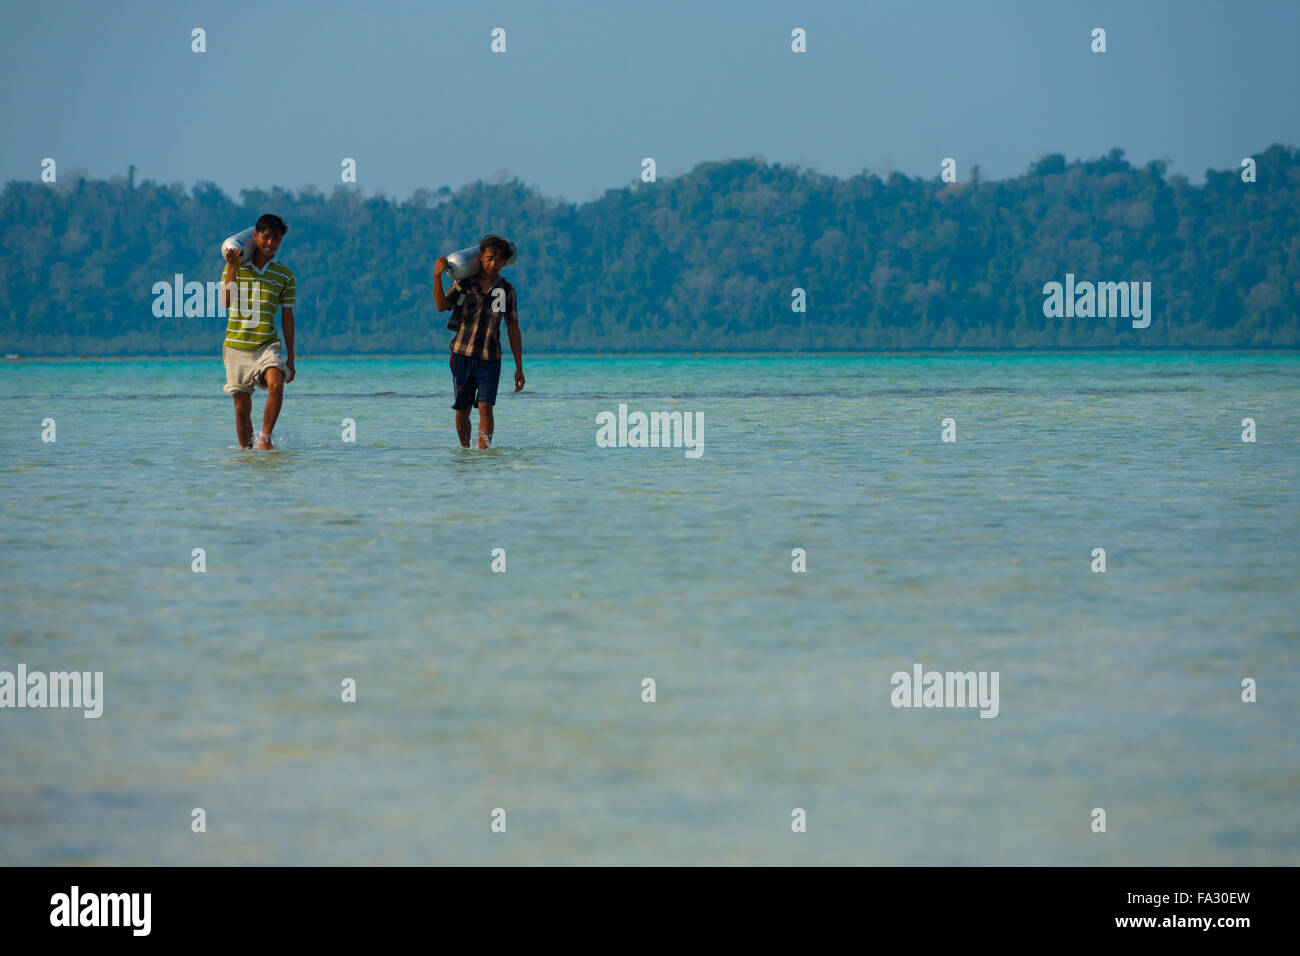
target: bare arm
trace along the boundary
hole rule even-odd
[[[522,369],[522,353],[521,334],[517,323],[510,323],[508,327],[508,336],[516,367],[515,372],[515,392],[522,390],[526,381]]]
[[[508,336],[516,367],[514,376],[515,384],[515,392],[522,390],[525,384],[525,380],[522,368],[522,350],[521,335],[518,323],[517,312],[517,300],[512,290],[507,305],[507,313],[505,319],[507,326]]]
[[[285,383],[292,382],[296,375],[294,356],[294,346],[295,320],[293,307],[287,306],[282,308],[282,323],[287,357],[286,362],[289,372]]]
[[[237,281],[237,268],[239,260],[239,250],[233,247],[226,253],[227,266],[223,276],[222,293],[224,307],[229,310],[235,282]]]
[[[436,310],[440,312],[449,311],[454,308],[454,304],[443,289],[441,279],[443,273],[447,266],[446,257],[440,257],[435,261],[434,282],[433,286]]]

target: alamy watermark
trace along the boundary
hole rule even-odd
[[[891,677],[891,705],[896,708],[924,707],[929,708],[980,707],[980,718],[996,718],[1000,712],[999,695],[999,671],[943,672],[933,671],[923,672],[922,664],[914,663],[912,673],[897,671]]]
[[[52,927],[130,927],[134,936],[148,936],[151,931],[151,893],[82,893],[78,885],[72,885],[69,893],[56,893],[50,898],[51,910],[49,920]]]
[[[596,443],[600,448],[615,447],[685,448],[685,458],[698,459],[704,454],[704,412],[629,412],[626,403],[620,403],[617,414],[612,411],[600,411],[595,418],[599,427],[596,434]]]
[[[16,673],[0,669],[0,708],[83,708],[85,718],[99,718],[103,712],[103,672],[28,672],[26,664],[20,663]]]
[[[1043,315],[1049,318],[1074,318],[1109,317],[1132,318],[1132,328],[1146,329],[1151,323],[1151,281],[1099,282],[1083,281],[1076,283],[1074,273],[1067,273],[1064,284],[1052,280],[1043,286]]]
[[[170,283],[163,280],[154,283],[151,290],[154,297],[152,312],[155,317],[164,318],[196,317],[201,318],[223,318],[227,316],[224,291],[230,287],[232,305],[252,329],[261,321],[261,283],[244,281],[236,283],[185,281],[183,274],[176,273]]]

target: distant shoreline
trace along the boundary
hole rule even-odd
[[[1127,347],[1046,347],[990,349],[930,348],[774,351],[765,349],[745,350],[727,350],[531,351],[527,357],[585,357],[596,358],[619,357],[711,357],[715,356],[780,357],[804,357],[939,354],[964,355],[1045,354],[1150,354],[1211,353],[1300,354],[1300,347],[1181,346],[1137,348]],[[220,361],[220,356],[204,352],[173,354],[142,353],[134,354],[58,354],[42,355],[2,354],[5,361],[124,360],[200,359]],[[295,357],[300,359],[415,358],[443,355],[439,349],[434,351],[361,353],[344,352],[316,353],[296,352]]]

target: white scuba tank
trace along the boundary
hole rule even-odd
[[[250,261],[255,251],[255,243],[253,237],[256,227],[249,227],[227,238],[222,244],[221,251],[224,260],[228,250],[233,247],[240,249],[240,263]]]

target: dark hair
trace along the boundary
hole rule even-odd
[[[509,242],[503,238],[494,234],[490,234],[483,237],[479,243],[479,249],[481,254],[491,248],[495,248],[503,260],[507,260],[516,253]]]
[[[268,213],[260,216],[255,225],[255,231],[266,231],[273,230],[277,231],[280,238],[287,234],[288,227],[281,217]]]

